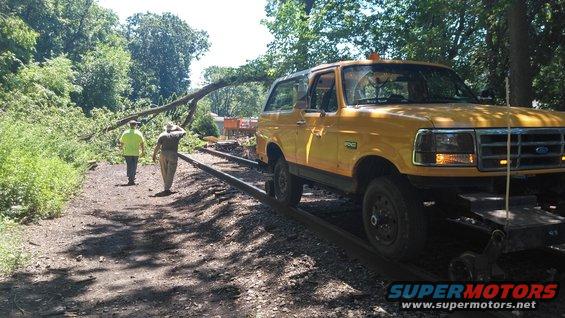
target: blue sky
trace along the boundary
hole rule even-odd
[[[191,77],[193,85],[198,85],[201,81],[201,74],[204,68],[211,65],[230,66],[238,66],[258,56],[266,51],[266,47],[272,37],[266,28],[259,23],[265,16],[264,8],[266,0],[242,0],[236,1],[222,0],[105,0],[98,0],[101,6],[114,10],[123,22],[129,16],[138,12],[153,12],[157,13],[172,12],[187,22],[191,27],[208,31],[211,46],[208,52],[198,61],[193,62],[191,69]]]

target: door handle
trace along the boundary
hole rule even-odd
[[[307,122],[304,120],[300,120],[295,123],[299,126],[306,124],[305,123]]]

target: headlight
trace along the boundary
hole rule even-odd
[[[473,130],[442,130],[422,129],[418,131],[415,139],[413,160],[415,165],[434,166],[476,166],[475,137]]]

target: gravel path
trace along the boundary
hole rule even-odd
[[[347,257],[343,250],[318,238],[300,225],[280,215],[195,168],[180,162],[176,185],[177,193],[168,197],[154,197],[155,193],[161,190],[160,176],[156,166],[145,166],[140,168],[137,186],[127,187],[121,185],[125,180],[124,165],[102,165],[89,173],[82,193],[70,203],[63,217],[25,227],[24,239],[33,256],[28,266],[11,276],[0,278],[0,316],[92,316],[123,317],[154,316],[289,317],[319,316],[326,317],[406,316],[407,312],[399,313],[396,306],[383,300],[384,288],[388,281]],[[410,316],[432,316],[431,313],[411,313]]]

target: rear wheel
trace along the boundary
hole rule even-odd
[[[423,208],[414,188],[407,180],[400,176],[388,176],[377,178],[370,183],[364,195],[363,206],[363,221],[366,234],[371,244],[383,255],[392,259],[405,260],[417,256],[425,244],[427,233],[427,223]]]
[[[297,205],[300,201],[302,195],[303,189],[303,184],[297,176],[293,175],[289,172],[288,164],[284,158],[280,158],[276,163],[274,169],[274,175],[273,179],[274,187],[274,194],[276,199],[280,202],[287,205],[293,206]]]

